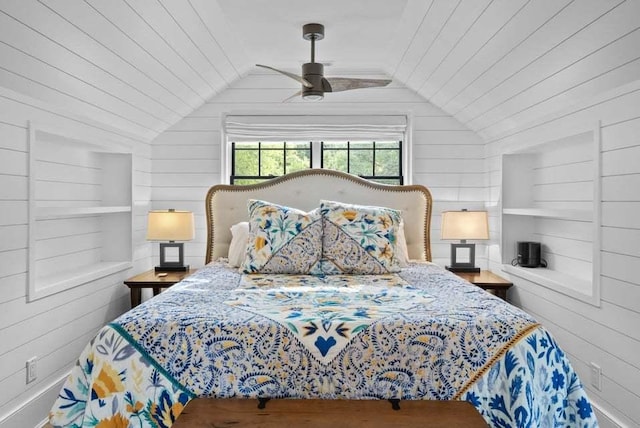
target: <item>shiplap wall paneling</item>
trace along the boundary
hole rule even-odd
[[[98,1],[72,2],[57,0],[4,1],[0,6],[0,52],[4,64],[0,72],[0,84],[49,103],[95,119],[148,140],[198,107],[208,98],[239,77],[245,62],[239,43],[230,36],[228,25],[220,25],[217,5],[207,5],[200,2],[130,2],[118,0],[107,3]],[[238,53],[229,54],[226,49],[237,49]]]
[[[45,419],[65,377],[82,349],[99,328],[129,308],[129,293],[122,281],[133,273],[150,268],[150,246],[144,238],[150,194],[150,145],[135,135],[62,110],[50,104],[0,88],[0,109],[3,113],[0,123],[0,182],[10,187],[0,186],[0,204],[3,214],[0,218],[0,307],[0,426],[8,428],[21,428],[35,426]],[[128,257],[133,258],[133,269],[110,275],[80,286],[30,302],[27,301],[29,236],[28,230],[29,206],[29,120],[53,129],[60,129],[85,141],[98,140],[131,147],[129,172],[133,167],[133,182],[129,191],[129,200],[133,199],[133,252],[129,251]],[[54,225],[55,219],[41,221],[39,231],[44,238],[54,241],[60,236],[91,230],[92,218],[82,218],[72,224]],[[37,355],[37,380],[26,385],[25,361]],[[48,196],[62,191],[55,182],[42,189]],[[53,165],[49,170],[37,170],[36,174],[65,171]],[[91,175],[83,174],[91,188]],[[77,193],[82,196],[87,191],[80,188]]]
[[[471,100],[481,95],[482,92],[473,93],[475,81],[481,83],[487,74],[491,74],[493,68],[499,68],[507,62],[506,58],[513,49],[523,43],[537,31],[546,27],[557,14],[573,2],[566,0],[558,1],[552,0],[534,2],[524,1],[515,1],[505,4],[493,2],[485,13],[479,17],[479,22],[471,27],[470,31],[462,41],[459,49],[454,50],[448,58],[440,64],[437,71],[428,81],[420,83],[426,96],[453,113],[457,113]],[[486,26],[480,25],[484,22],[489,22]]]
[[[408,75],[402,79],[409,87],[419,87],[422,91],[426,85],[424,81],[430,81],[443,63],[448,60],[452,60],[451,56],[453,52],[459,52],[464,47],[460,45],[468,40],[467,36],[474,36],[468,32],[476,25],[478,18],[487,17],[486,13],[488,8],[494,2],[486,0],[480,0],[471,2],[438,2],[434,4],[434,9],[442,9],[447,19],[441,20],[442,26],[429,27],[424,22],[422,28],[427,28],[429,33],[435,34],[431,37],[421,38],[414,43],[421,53],[419,60]],[[426,19],[432,18],[435,14],[430,14]],[[494,5],[494,10],[500,6]]]
[[[211,32],[218,29],[203,25],[195,10],[187,10],[193,7],[191,3],[172,5],[167,2],[134,3],[122,1],[112,2],[108,5],[98,1],[87,2],[95,12],[108,21],[143,50],[142,54],[151,57],[154,66],[168,71],[177,82],[171,82],[171,88],[178,88],[180,94],[187,94],[185,98],[191,105],[199,105],[230,81],[239,74],[230,62],[225,52],[215,49],[217,43]],[[196,40],[209,40],[209,43],[197,44]],[[172,14],[177,7],[188,9]]]
[[[199,266],[204,262],[206,233],[204,210],[204,197],[209,187],[221,181],[221,118],[226,114],[361,114],[372,113],[407,114],[411,123],[412,161],[412,182],[425,185],[431,189],[435,202],[432,226],[433,258],[442,265],[449,263],[449,242],[440,241],[440,212],[449,209],[484,209],[483,142],[477,135],[460,125],[458,121],[427,102],[397,82],[392,82],[388,87],[328,94],[321,103],[310,103],[297,99],[285,103],[281,102],[299,89],[296,83],[275,73],[255,71],[230,85],[228,89],[207,101],[202,107],[157,137],[153,143],[153,209],[177,208],[194,210],[196,221],[196,239],[185,244],[187,260],[192,266]],[[487,264],[483,249],[479,249],[479,262]],[[385,77],[375,73],[372,77]],[[154,246],[154,259],[158,251]]]
[[[523,123],[544,117],[550,112],[636,80],[640,70],[640,53],[637,48],[640,35],[640,26],[637,18],[640,14],[640,4],[636,1],[614,0],[557,1],[549,0],[519,1],[501,2],[428,2],[418,5],[409,5],[406,11],[414,16],[402,16],[406,26],[399,30],[395,48],[389,57],[389,73],[416,92],[451,114],[482,137],[494,138]]]
[[[640,337],[635,326],[640,325],[640,282],[635,274],[640,265],[640,256],[637,245],[640,234],[640,194],[635,186],[640,175],[640,118],[637,107],[640,103],[640,81],[620,87],[529,123],[514,128],[503,136],[487,141],[487,151],[490,203],[499,204],[501,173],[498,159],[505,153],[536,141],[550,141],[564,139],[588,129],[594,122],[601,121],[601,200],[597,208],[601,210],[601,243],[600,306],[596,307],[520,277],[512,276],[514,283],[510,296],[514,302],[535,316],[555,334],[563,348],[570,356],[599,414],[603,428],[626,427],[640,427],[640,415],[637,404],[640,400],[640,361],[637,357],[640,350]],[[602,391],[597,390],[591,385],[590,363],[594,363],[602,368]],[[490,265],[494,269],[499,270],[503,261],[500,251],[492,251]],[[573,245],[565,246],[566,250],[576,254],[586,254],[579,240]],[[544,180],[554,180],[554,170],[540,176]],[[569,227],[553,229],[558,233],[573,233]],[[585,155],[577,150],[573,157],[578,161]],[[576,229],[574,233],[589,236],[589,231]],[[572,198],[563,198],[568,204]]]
[[[50,19],[55,22],[61,19],[41,6],[27,7],[29,2],[6,2],[1,6],[4,13],[0,15],[0,36],[4,42],[2,46],[2,53],[7,69],[3,68],[0,78],[1,85],[52,103],[64,103],[65,107],[78,112],[84,112],[106,123],[113,123],[117,126],[142,135],[150,133],[154,125],[159,125],[156,118],[134,105],[124,92],[133,93],[130,89],[125,91],[112,85],[123,85],[120,81],[75,53],[37,31],[45,24],[30,21]]]
[[[636,17],[640,12],[640,5],[634,1],[605,1],[586,4],[573,2],[546,25],[516,49],[510,52],[503,62],[481,77],[494,81],[474,82],[474,90],[482,94],[456,114],[463,122],[486,136],[496,136],[508,130],[513,124],[544,116],[549,112],[561,108],[569,102],[584,99],[636,79],[640,65],[638,61],[639,55],[637,50],[638,24]]]

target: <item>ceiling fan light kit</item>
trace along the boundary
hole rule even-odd
[[[324,78],[324,64],[315,62],[315,41],[324,39],[324,28],[323,24],[311,23],[303,26],[303,39],[311,41],[311,61],[302,65],[302,76],[277,69],[266,65],[256,64],[257,66],[275,71],[291,78],[301,83],[302,89],[287,100],[301,94],[303,99],[313,101],[323,100],[325,92],[337,92],[349,90],[373,87],[380,87],[388,85],[391,81],[390,79],[369,79],[347,78],[335,77],[337,78]]]
[[[322,82],[323,78],[324,64],[312,62],[303,64],[302,68],[302,72],[304,79],[311,83],[311,87],[302,86],[302,99],[314,101],[321,100],[324,98],[324,94]]]

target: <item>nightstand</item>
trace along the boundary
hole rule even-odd
[[[133,308],[141,303],[141,290],[151,288],[153,289],[153,295],[155,296],[159,294],[162,288],[168,288],[194,273],[197,269],[191,269],[184,272],[156,272],[153,269],[146,272],[139,274],[124,281],[124,284],[128,286],[130,290],[131,307]],[[160,276],[158,275],[166,274],[166,276]]]
[[[513,284],[513,283],[487,270],[483,270],[479,273],[467,272],[452,272],[455,274],[471,283],[484,289],[493,291],[495,295],[507,301],[507,291]]]

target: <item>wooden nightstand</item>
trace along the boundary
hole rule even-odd
[[[159,272],[156,273],[153,269],[146,272],[139,274],[124,281],[124,284],[130,288],[131,300],[131,307],[133,308],[141,303],[141,290],[144,288],[152,288],[154,296],[159,294],[162,288],[168,288],[194,273],[197,269],[191,269],[185,272],[165,272],[167,276],[158,276]]]
[[[483,270],[479,273],[467,272],[453,272],[458,276],[473,284],[478,286],[486,290],[492,290],[495,295],[507,301],[507,291],[513,284],[513,283],[487,270]]]

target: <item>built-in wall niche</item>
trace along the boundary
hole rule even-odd
[[[66,130],[30,123],[29,130],[29,243],[28,300],[32,301],[94,280],[132,267],[132,156],[130,147],[116,143],[90,139],[85,136],[70,135]]]
[[[502,255],[505,271],[543,286],[595,305],[600,304],[600,229],[601,173],[600,124],[591,129],[555,140],[528,145],[517,150],[503,155],[502,162]],[[547,267],[529,268],[512,265],[517,261],[517,245],[519,241],[541,242],[542,258],[547,262]]]

